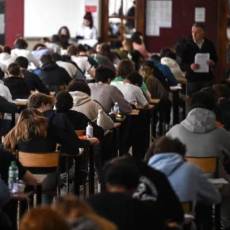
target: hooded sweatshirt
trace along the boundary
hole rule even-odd
[[[222,128],[216,128],[216,117],[213,111],[201,108],[195,108],[190,111],[185,119],[181,123],[174,126],[170,129],[166,135],[174,138],[178,138],[181,142],[185,144],[187,149],[186,155],[191,156],[203,157],[208,156],[220,156],[222,151],[230,152],[230,133]]]
[[[221,199],[219,192],[215,188],[208,180],[204,174],[199,168],[192,164],[188,163],[184,160],[182,156],[176,153],[161,153],[155,155],[151,157],[148,163],[150,167],[154,168],[161,171],[167,176],[169,180],[171,185],[178,196],[180,201],[183,202],[191,201],[195,203],[199,201],[206,204],[214,204],[219,203]]]
[[[70,92],[69,92],[73,98],[73,110],[80,112],[87,116],[91,121],[96,121],[98,117],[98,111],[101,110],[102,110],[102,115],[103,115],[101,124],[98,126],[100,126],[104,129],[112,129],[114,124],[112,119],[104,112],[102,107],[100,104],[93,100],[91,98],[89,95],[83,92],[79,91],[72,91]]]

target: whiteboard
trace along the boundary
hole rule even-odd
[[[49,37],[57,33],[58,29],[62,26],[67,26],[70,31],[71,37],[75,37],[77,30],[82,24],[83,18],[85,11],[85,0],[24,0],[24,37]],[[97,28],[97,21],[96,19],[95,24]]]

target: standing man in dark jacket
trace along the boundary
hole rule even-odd
[[[186,77],[188,81],[187,84],[187,94],[190,95],[195,92],[200,90],[201,88],[206,87],[212,85],[214,76],[213,73],[214,68],[217,61],[217,56],[215,48],[213,43],[205,37],[205,32],[203,24],[199,23],[195,23],[192,27],[191,34],[192,32],[192,37],[187,40],[186,39],[179,43],[178,43],[176,51],[177,55],[177,59],[181,67],[186,73]],[[195,56],[199,53],[206,53],[210,55],[208,62],[209,68],[209,72],[198,72],[200,67],[199,65],[195,63]]]

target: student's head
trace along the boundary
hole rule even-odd
[[[73,99],[71,95],[69,93],[65,91],[60,91],[62,92],[57,93],[56,98],[56,102],[55,107],[56,105],[56,110],[60,112],[66,112],[70,110],[73,106]]]
[[[49,96],[45,94],[41,93],[35,93],[30,96],[28,102],[28,108],[31,108],[39,110],[40,112],[44,112],[52,109],[54,105],[55,100],[54,99],[52,96]]]
[[[14,76],[20,76],[20,66],[16,63],[11,63],[8,67],[8,69],[7,70],[9,75]]]
[[[75,79],[71,81],[68,86],[67,89],[70,92],[74,91],[78,91],[88,94],[89,96],[91,95],[91,91],[87,83],[83,80],[82,80]]]
[[[130,83],[139,87],[141,87],[143,82],[143,79],[141,75],[137,72],[132,72],[134,73],[129,74],[126,78]]]
[[[28,44],[25,39],[21,38],[17,38],[19,39],[16,39],[14,43],[14,47],[20,49],[26,49],[28,46]]]
[[[142,44],[143,42],[143,37],[142,33],[138,32],[134,32],[131,37],[132,42],[139,44]]]
[[[40,50],[48,48],[45,46],[47,45],[45,45],[42,43],[36,43],[33,48],[34,52],[36,50]]]
[[[120,158],[114,159],[107,163],[104,168],[104,178],[107,190],[110,192],[133,192],[136,188],[138,184],[140,175],[140,173],[136,165],[132,159],[128,157],[129,158]]]
[[[109,68],[101,66],[100,66],[96,69],[95,78],[96,82],[99,82],[108,83],[113,79],[115,78],[115,72]]]
[[[71,222],[81,217],[93,212],[93,210],[84,202],[80,200],[75,196],[71,194],[67,195],[66,196],[57,198],[57,199],[52,206],[52,208],[56,210],[59,214],[63,216],[70,222]]]
[[[93,18],[91,12],[86,12],[83,18],[83,24],[88,27],[92,28],[93,26]]]
[[[141,66],[139,71],[141,75],[145,78],[145,77],[152,76],[154,73],[154,67],[155,69],[153,62],[151,61],[145,61]]]
[[[49,207],[38,207],[30,210],[23,216],[20,222],[20,230],[68,230],[70,229],[67,223],[61,215],[60,215],[54,210]]]
[[[121,78],[126,78],[129,74],[135,71],[135,66],[133,62],[127,59],[125,60],[123,60],[119,62],[117,69],[117,75],[123,77]]]
[[[55,63],[54,62],[52,55],[48,54],[44,54],[44,56],[43,54],[40,60],[43,65]]]
[[[64,37],[70,38],[70,32],[67,26],[63,26],[59,28],[58,33],[59,37],[66,36]]]
[[[67,53],[69,56],[73,56],[77,55],[78,51],[77,47],[74,45],[70,45],[67,49]]]
[[[169,48],[162,48],[160,52],[160,57],[168,57],[174,59],[176,59],[176,55],[175,52],[174,52]]]
[[[155,54],[151,56],[151,58],[153,61],[160,62],[161,58],[159,55]]]
[[[179,139],[175,138],[168,137],[166,136],[162,136],[153,143],[150,147],[147,153],[147,160],[152,156],[157,154],[170,153],[176,153],[184,157],[186,153],[186,147]]]
[[[194,23],[192,26],[191,32],[192,36],[194,42],[198,42],[198,43],[202,41],[204,39],[205,35],[205,29],[203,24],[201,23]]]
[[[11,47],[7,46],[4,46],[3,48],[3,52],[10,54],[11,54]]]
[[[110,54],[111,50],[110,49],[110,45],[108,43],[104,42],[97,45],[97,52],[105,56],[108,56]]]
[[[86,46],[85,46],[81,44],[80,43],[77,47],[77,53],[86,53],[87,51],[87,50]]]
[[[192,95],[190,103],[190,109],[198,108],[202,108],[207,109],[213,111],[215,109],[216,103],[216,99],[213,90],[210,88],[205,88],[193,94]]]
[[[52,208],[65,218],[65,219],[70,225],[71,226],[76,226],[77,224],[77,229],[86,230],[116,230],[116,228],[114,224],[102,217],[96,214],[88,204],[82,200],[79,199],[75,196],[70,194],[63,197],[61,197],[57,198],[55,202],[53,203]]]
[[[22,56],[20,56],[16,58],[15,63],[19,65],[21,67],[19,68],[27,69],[29,64],[28,59]]]
[[[14,128],[10,130],[10,132],[5,136],[4,140],[4,144],[5,148],[10,150],[14,150],[17,143],[21,141],[26,141],[35,136],[44,137],[44,139],[47,135],[48,122],[47,120],[38,110],[34,109],[26,109],[21,112]]]
[[[122,42],[122,46],[124,50],[130,51],[134,48],[132,48],[132,43],[131,39],[127,38],[125,38]]]

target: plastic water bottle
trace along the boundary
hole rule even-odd
[[[89,121],[88,124],[86,128],[86,136],[89,138],[93,137],[93,127]]]
[[[121,111],[120,110],[119,107],[118,102],[115,102],[113,109],[114,113],[117,114]]]
[[[98,112],[97,121],[97,125],[101,127],[103,122],[103,113],[102,109],[99,109]]]
[[[8,186],[11,191],[13,188],[14,183],[18,182],[19,176],[19,171],[15,161],[12,161],[10,167],[9,165],[8,178]]]

